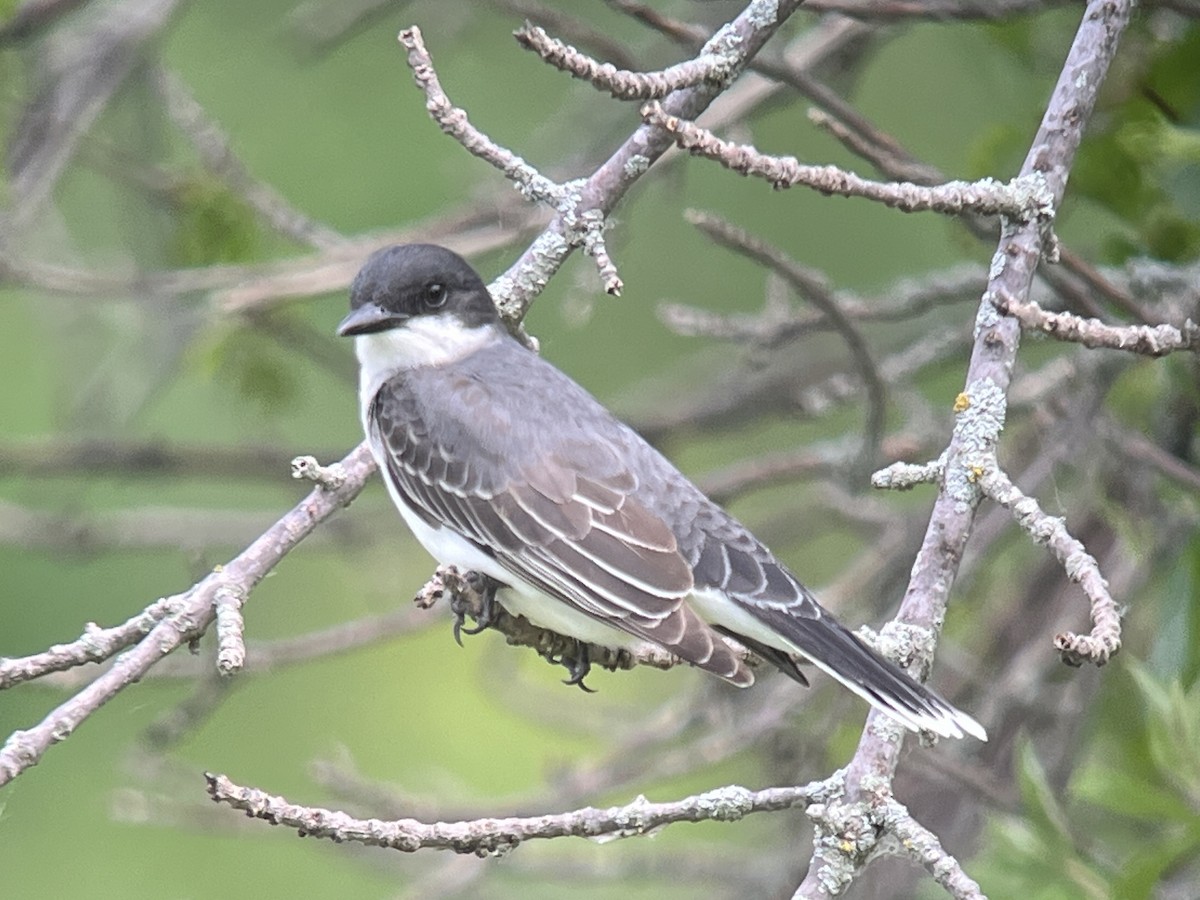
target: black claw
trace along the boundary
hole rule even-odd
[[[591,669],[590,656],[587,643],[576,640],[575,645],[575,652],[573,656],[568,656],[564,653],[559,663],[568,669],[570,677],[564,680],[564,684],[577,686],[586,693],[595,693],[594,689],[589,688],[584,682]]]
[[[452,610],[455,616],[453,627],[453,636],[459,647],[463,646],[462,635],[477,635],[491,626],[496,621],[497,609],[495,599],[499,584],[486,576],[481,576],[480,580],[470,579],[470,587],[481,594],[480,613],[475,617],[476,625],[468,627],[465,622],[468,611],[463,603],[452,604]]]

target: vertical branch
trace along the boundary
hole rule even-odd
[[[1014,225],[1006,222],[991,268],[989,282],[979,306],[973,350],[963,395],[975,403],[961,413],[946,455],[945,469],[926,533],[897,617],[900,622],[935,632],[943,620],[948,600],[982,494],[971,472],[980,452],[993,452],[1003,424],[1008,390],[1020,340],[1020,322],[997,312],[994,298],[1004,296],[1027,299],[1043,249],[1037,221]],[[1088,5],[1036,135],[1021,170],[1022,177],[1040,174],[1057,207],[1061,201],[1082,134],[1131,13],[1132,0],[1093,0]],[[889,784],[899,759],[902,737],[872,712],[846,774],[847,798],[865,801]],[[843,863],[820,845],[795,896],[809,898],[833,896],[821,874]]]

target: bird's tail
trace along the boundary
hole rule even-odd
[[[792,616],[781,610],[758,609],[755,614],[799,649],[808,660],[874,706],[912,730],[928,730],[945,737],[962,738],[966,733],[986,742],[986,731],[975,719],[956,708],[933,691],[915,680],[897,666],[879,656],[824,609],[820,618]]]

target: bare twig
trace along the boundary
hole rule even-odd
[[[549,36],[542,28],[527,23],[513,34],[521,46],[536,53],[548,63],[611,94],[614,98],[628,100],[662,98],[675,91],[709,82],[720,86],[730,73],[731,57],[717,53],[705,54],[656,72],[636,72],[619,69],[611,64],[601,63],[575,49]]]
[[[886,422],[887,397],[886,390],[868,346],[860,331],[841,309],[825,281],[800,265],[777,248],[709,213],[693,210],[686,213],[688,220],[712,239],[769,267],[788,282],[826,317],[845,342],[867,389],[867,411],[863,442],[859,457],[859,467],[868,468],[877,455]]]
[[[1120,427],[1113,422],[1101,420],[1098,426],[1105,438],[1111,442],[1122,455],[1136,462],[1150,465],[1163,475],[1190,490],[1200,492],[1200,469],[1166,450],[1141,434]]]
[[[560,185],[542,175],[522,158],[497,144],[470,123],[464,110],[454,106],[443,90],[419,29],[415,26],[401,31],[398,39],[408,52],[408,62],[418,85],[427,96],[426,109],[441,128],[473,154],[493,165],[515,184],[526,199],[544,203],[555,209],[571,227],[571,240],[585,248],[595,261],[606,293],[620,295],[622,284],[606,248],[603,233],[605,223],[603,211],[594,208],[586,209],[580,207],[579,185],[575,181]],[[499,298],[502,312],[509,313],[510,322],[518,323],[525,310],[505,310],[503,294]],[[548,233],[543,231],[542,241]]]
[[[510,12],[536,24],[551,29],[577,44],[590,47],[604,57],[622,68],[631,69],[637,66],[636,52],[617,36],[576,16],[534,0],[487,0],[494,7]]]
[[[278,478],[294,453],[281,446],[256,445],[234,446],[181,444],[152,440],[83,439],[79,440],[37,440],[0,444],[0,475],[18,475],[22,477],[78,476],[95,474],[137,477],[209,477],[227,480]],[[334,454],[324,453],[326,459]]]
[[[414,26],[401,31],[398,39],[407,52],[409,66],[418,85],[425,94],[427,111],[444,132],[453,138],[470,152],[498,169],[521,190],[526,199],[540,201],[555,206],[561,201],[563,190],[559,185],[544,176],[522,158],[497,144],[471,124],[464,110],[454,106],[442,88],[430,55],[424,44],[420,29]]]
[[[68,737],[76,728],[123,689],[136,682],[164,656],[200,636],[215,620],[215,597],[222,588],[249,593],[286,554],[322,522],[354,498],[376,466],[366,446],[362,444],[341,461],[347,475],[346,482],[335,491],[320,486],[228,563],[183,593],[158,603],[167,611],[142,638],[110,668],[28,730],[14,731],[0,750],[0,786],[37,763],[52,745]],[[129,628],[122,635],[128,647],[137,628]]]
[[[299,480],[308,480],[333,491],[341,487],[345,482],[347,475],[340,463],[335,463],[328,466],[321,465],[315,457],[308,455],[296,457],[292,461],[292,478]]]
[[[918,318],[926,312],[950,304],[977,299],[986,277],[978,266],[967,264],[916,279],[910,278],[901,279],[869,298],[843,289],[831,294],[845,316],[855,322],[887,322]],[[768,348],[810,333],[834,329],[834,323],[821,312],[792,313],[788,308],[779,309],[772,307],[753,315],[724,314],[683,304],[663,302],[658,309],[660,319],[675,332],[687,336],[706,336],[739,341],[751,340]]]
[[[244,621],[241,610],[246,598],[245,590],[238,586],[224,585],[215,591],[213,599],[218,643],[217,668],[221,675],[232,675],[238,673],[244,665],[246,653],[244,638]]]
[[[879,489],[908,490],[922,484],[936,483],[943,477],[945,470],[945,458],[941,458],[922,464],[913,464],[902,462],[896,462],[874,473],[871,479],[872,486]]]
[[[317,248],[325,248],[345,243],[347,239],[327,226],[312,219],[292,206],[272,187],[254,178],[234,152],[226,135],[195,99],[182,79],[171,70],[157,69],[156,79],[167,113],[175,124],[192,143],[205,166],[221,179],[277,232],[303,244]]]
[[[915,18],[929,19],[937,21],[951,19],[1000,19],[1043,10],[1053,6],[1066,4],[1067,0],[811,0],[809,6],[813,11],[834,12],[853,17],[885,20]]]
[[[1200,349],[1200,326],[1188,318],[1179,329],[1167,324],[1112,326],[1093,318],[1085,318],[1066,312],[1050,312],[1043,309],[1033,300],[1023,301],[1007,296],[998,296],[995,300],[996,307],[1001,313],[1015,317],[1026,330],[1042,333],[1061,341],[1078,343],[1090,348],[1110,348],[1155,357],[1182,350],[1195,352]]]
[[[669,132],[681,148],[714,160],[739,174],[760,176],[779,189],[802,184],[825,194],[871,199],[905,212],[932,211],[955,215],[967,212],[985,215],[1000,215],[1019,220],[1039,220],[1045,224],[1052,216],[1052,206],[1041,177],[1035,174],[1021,177],[1006,185],[991,179],[974,182],[953,181],[933,187],[904,182],[894,183],[874,182],[834,166],[801,165],[795,158],[769,156],[747,146],[725,141],[694,123],[666,113],[661,105],[653,101],[642,107],[643,119]]]
[[[585,180],[578,184],[573,209],[558,212],[545,231],[492,287],[509,321],[520,320],[528,306],[569,255],[584,239],[578,232],[578,219],[594,210],[606,217],[630,188],[672,145],[670,137],[657,128],[645,124],[628,138],[615,153]],[[751,0],[740,14],[716,33],[701,50],[701,55],[718,54],[728,59],[728,79],[733,78],[801,4],[801,0]],[[674,115],[694,117],[708,107],[720,92],[719,86],[707,82],[673,92],[663,101],[663,108]]]
[[[884,802],[882,817],[904,852],[926,870],[935,881],[957,900],[986,900],[978,884],[965,873],[958,862],[944,850],[937,836],[918,822],[905,807],[893,798],[889,798]]]
[[[1053,641],[1066,663],[1077,667],[1086,661],[1102,666],[1121,649],[1121,612],[1112,597],[1095,559],[1067,530],[1062,519],[1048,516],[1034,499],[1023,494],[993,460],[980,475],[979,484],[986,495],[1012,513],[1017,523],[1038,543],[1047,545],[1064,568],[1069,579],[1080,585],[1090,602],[1093,627],[1089,635],[1079,635],[1068,632],[1057,635]]]
[[[678,822],[736,821],[752,813],[776,811],[811,804],[828,788],[820,782],[801,787],[773,788],[754,791],[732,785],[667,803],[652,803],[641,796],[629,805],[602,810],[589,807],[568,812],[525,818],[493,818],[459,822],[426,824],[409,818],[388,822],[376,819],[359,820],[339,811],[300,806],[256,789],[239,786],[223,775],[209,773],[205,775],[212,800],[242,810],[249,816],[298,830],[301,835],[380,846],[406,852],[432,848],[482,856],[501,856],[527,840],[569,836],[611,839],[642,835]]]
[[[138,642],[175,609],[174,598],[162,598],[122,624],[111,628],[101,628],[94,623],[87,623],[82,636],[69,644],[54,645],[47,650],[30,656],[17,658],[0,658],[0,689],[8,688],[20,683],[38,678],[49,673],[62,671],[89,663],[98,663],[110,658],[125,648]]]
[[[1044,246],[1037,221],[1005,227],[990,270],[988,289],[980,303],[974,349],[963,392],[972,402],[959,416],[946,456],[946,469],[897,619],[929,629],[934,635],[941,624],[981,495],[976,468],[983,454],[993,453],[1004,420],[1005,400],[1021,335],[1017,321],[998,315],[991,298],[1003,295],[1026,299]],[[1089,3],[1021,172],[1021,177],[1041,173],[1052,209],[1061,200],[1081,137],[1131,12],[1130,0],[1095,0]],[[850,801],[865,801],[880,778],[888,779],[897,766],[903,737],[873,712],[846,773],[847,796]],[[838,861],[819,848],[796,894],[801,897],[829,897],[832,893],[821,880],[824,869]]]

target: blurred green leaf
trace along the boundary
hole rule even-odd
[[[1031,742],[1026,739],[1021,742],[1017,750],[1016,763],[1018,783],[1028,820],[1037,834],[1041,844],[1048,848],[1069,852],[1073,852],[1074,843],[1070,833],[1067,815],[1057,800]]]
[[[1145,843],[1139,847],[1137,851],[1123,866],[1112,884],[1113,896],[1122,900],[1139,900],[1152,897],[1163,879],[1187,857],[1195,854],[1200,847],[1200,818],[1193,814],[1191,825],[1180,834]]]
[[[260,231],[253,211],[223,183],[204,173],[194,173],[185,178],[175,190],[174,199],[177,213],[176,228],[171,247],[175,263],[181,266],[197,266],[245,261],[254,258],[260,247]]]
[[[1121,815],[1157,823],[1166,821],[1195,822],[1198,812],[1179,797],[1178,793],[1133,771],[1096,765],[1084,767],[1071,781],[1072,794],[1079,799]]]
[[[1200,675],[1200,613],[1195,606],[1196,587],[1200,580],[1200,535],[1190,542],[1181,555],[1179,562],[1168,574],[1162,596],[1160,625],[1148,661],[1149,669],[1161,678],[1175,677],[1185,684],[1194,685]]]
[[[295,370],[300,360],[287,354],[242,323],[225,321],[216,326],[194,348],[192,358],[200,369],[219,381],[233,387],[242,398],[253,401],[266,411],[276,411],[293,403],[297,398],[298,375]]]
[[[1200,682],[1186,691],[1177,678],[1167,683],[1159,681],[1147,670],[1135,664],[1130,664],[1130,671],[1146,704],[1145,711],[1151,756],[1164,780],[1186,792],[1200,814]]]

